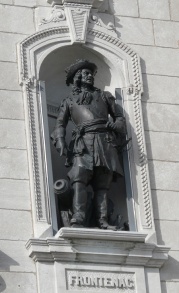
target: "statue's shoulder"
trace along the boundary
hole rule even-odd
[[[67,97],[62,100],[61,101],[58,108],[58,112],[60,112],[60,111],[65,109],[68,108],[68,107],[70,103],[69,96]]]
[[[115,101],[115,97],[108,91],[101,91],[102,97],[103,99],[107,104],[112,103]]]

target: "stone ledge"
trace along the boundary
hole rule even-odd
[[[147,236],[147,234],[134,232],[120,231],[115,231],[105,230],[95,229],[75,228],[61,228],[57,233],[54,238],[62,238],[67,239],[65,238],[72,239],[85,239],[102,240],[111,241],[115,240],[116,241],[125,241],[130,242],[128,241],[137,242],[142,242],[144,243]]]
[[[134,232],[108,231],[93,229],[80,229],[62,228],[53,238],[39,239],[40,238],[31,239],[27,242],[26,247],[29,252],[29,256],[36,262],[62,262],[67,261],[71,263],[79,262],[84,263],[105,264],[132,266],[131,265],[148,267],[159,268],[164,264],[168,257],[169,248],[164,246],[158,246],[154,244],[149,244],[145,242],[148,235]]]

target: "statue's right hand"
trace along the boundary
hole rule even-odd
[[[65,155],[65,149],[67,149],[66,143],[64,138],[60,138],[56,143],[56,148],[57,150],[60,154],[60,156]]]

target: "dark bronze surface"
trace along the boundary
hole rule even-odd
[[[109,225],[109,202],[107,194],[114,176],[123,176],[123,172],[119,157],[119,151],[125,142],[126,131],[125,120],[121,112],[115,102],[115,98],[108,92],[102,91],[94,87],[94,75],[97,68],[94,64],[85,60],[81,60],[69,67],[67,73],[67,79],[72,85],[72,92],[61,104],[55,128],[51,136],[52,140],[61,156],[67,153],[66,165],[71,167],[68,175],[72,188],[73,203],[72,206],[72,215],[70,219],[70,225],[73,227],[96,226],[102,229],[109,229],[116,230],[118,225]],[[72,120],[75,126],[70,145],[67,147],[65,140],[66,128],[69,120]],[[87,190],[89,184],[94,191],[91,196]],[[113,120],[109,121],[109,114]],[[63,217],[67,218],[66,212]],[[118,223],[120,217],[118,215]],[[89,214],[91,219],[89,221]]]

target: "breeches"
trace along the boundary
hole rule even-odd
[[[93,170],[89,170],[83,167],[79,166],[75,166],[75,169],[73,166],[70,172],[69,171],[68,175],[70,179],[72,185],[73,184],[76,182],[80,182],[86,185],[86,186],[90,184],[95,192],[95,190],[104,189],[109,189],[113,178],[113,172],[104,167],[94,167]]]

